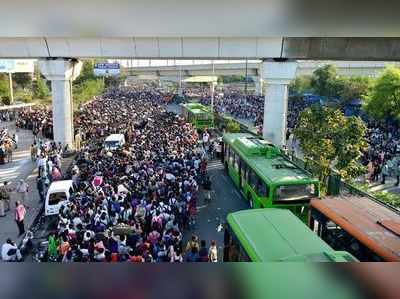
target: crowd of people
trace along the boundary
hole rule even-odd
[[[398,125],[394,123],[384,127],[374,122],[369,122],[366,137],[368,141],[368,149],[363,154],[361,161],[367,168],[367,179],[369,183],[378,182],[385,184],[387,178],[391,177],[396,178],[395,186],[399,186],[400,176],[400,137]]]
[[[81,133],[82,144],[72,169],[72,178],[75,190],[67,204],[61,207],[57,229],[49,238],[47,259],[66,262],[111,261],[151,262],[218,261],[216,243],[212,241],[206,249],[206,240],[200,240],[195,236],[184,246],[184,231],[190,228],[195,221],[199,185],[205,161],[202,151],[198,149],[198,135],[195,129],[181,118],[164,110],[162,94],[151,89],[141,88],[112,90],[81,108],[76,115],[74,126]],[[23,114],[20,121],[20,126],[42,130],[45,124],[51,123],[51,113],[32,109]],[[104,139],[111,134],[124,134],[126,142],[119,150],[110,150],[104,147]],[[35,115],[41,116],[39,121]]]
[[[12,134],[10,134],[6,128],[2,128],[4,129],[0,129],[0,164],[3,164],[12,162],[13,152],[18,146],[18,136],[16,133]]]

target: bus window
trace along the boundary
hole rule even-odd
[[[314,190],[315,188],[313,184],[308,184],[310,185],[293,185],[279,186],[275,189],[274,196],[274,200],[283,202],[286,201],[290,201],[303,200],[308,199],[314,196]]]
[[[268,187],[262,180],[258,179],[257,190],[257,194],[261,197],[268,197],[269,195],[269,189]]]
[[[238,173],[239,169],[239,165],[240,161],[239,163],[240,158],[238,154],[235,154],[234,159],[234,168]]]
[[[244,180],[248,181],[248,167],[244,161],[240,159],[240,164],[241,172],[242,180]]]
[[[232,149],[229,149],[229,163],[232,167],[233,166],[234,158],[235,153],[234,153]]]
[[[334,222],[329,220],[326,216],[322,214],[318,211],[312,208],[311,215],[311,227],[317,234],[324,241],[335,250],[342,251],[346,251],[350,253],[358,259],[358,260],[367,262],[370,261],[383,262],[384,260],[360,242],[354,238]]]
[[[251,262],[251,261],[247,254],[242,247],[240,247],[239,260],[241,262]]]
[[[239,242],[231,232],[228,228],[226,228],[224,234],[224,252],[223,261],[226,262],[241,262],[239,261],[247,262],[251,261],[247,254],[242,247],[241,247]]]
[[[225,160],[228,160],[229,154],[229,145],[226,143],[223,144],[224,150],[224,154]]]
[[[254,191],[255,192],[257,192],[257,188],[258,178],[254,171],[250,169],[249,172],[249,183],[251,187]]]

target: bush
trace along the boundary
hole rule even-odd
[[[9,105],[11,104],[11,100],[9,96],[2,96],[1,98],[1,102],[5,105]]]
[[[33,95],[31,91],[23,90],[17,90],[14,97],[16,101],[20,101],[26,103],[31,103],[33,100]]]
[[[102,79],[89,79],[91,80],[84,81],[79,85],[74,86],[73,94],[74,104],[77,106],[81,104],[83,104],[90,100],[95,96],[101,94],[104,90],[104,85]]]
[[[233,120],[229,120],[226,127],[226,131],[230,133],[236,133],[240,132],[240,127],[239,123]]]
[[[35,98],[42,99],[44,99],[48,97],[50,93],[45,81],[42,79],[40,75],[39,76],[38,74],[37,79],[34,85],[34,90],[33,90]]]

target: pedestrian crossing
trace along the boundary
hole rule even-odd
[[[220,160],[212,160],[208,162],[207,167],[207,171],[214,170],[219,170],[224,168],[224,167]]]
[[[21,171],[25,164],[30,163],[30,155],[29,151],[22,151],[13,155],[13,160],[12,162],[1,165],[0,166],[0,182],[8,181],[10,182],[15,180],[21,175]]]

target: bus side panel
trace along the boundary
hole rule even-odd
[[[228,163],[228,171],[229,175],[234,183],[238,189],[240,189],[239,182],[239,175],[233,167]]]

